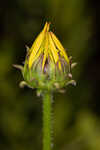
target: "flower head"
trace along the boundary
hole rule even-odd
[[[23,70],[22,69],[23,76],[27,84],[31,87],[32,87],[40,89],[46,88],[44,89],[50,89],[54,90],[55,89],[59,89],[65,87],[65,86],[71,79],[70,80],[71,74],[70,72],[71,68],[70,60],[68,57],[66,52],[64,48],[54,33],[49,30],[51,24],[46,22],[44,27],[43,29],[37,37],[32,46],[28,51],[26,56],[25,63]]]

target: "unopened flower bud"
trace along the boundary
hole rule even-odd
[[[71,73],[70,74],[71,67],[70,60],[67,55],[64,48],[54,33],[49,30],[50,23],[47,23],[47,21],[41,33],[38,35],[31,48],[27,48],[27,55],[26,55],[24,67],[22,72],[25,81],[29,86],[33,88],[44,89],[54,90],[59,89],[65,87],[70,80],[69,76]]]

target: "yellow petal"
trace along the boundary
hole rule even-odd
[[[49,44],[50,52],[51,52],[54,59],[55,63],[57,63],[59,59],[58,55],[57,50],[51,37],[51,33],[49,31]]]
[[[58,39],[53,32],[51,32],[51,36],[56,46],[60,51],[63,56],[69,65],[69,59],[66,53],[64,48]]]
[[[48,55],[49,55],[52,62],[54,62],[54,60],[51,52],[49,48],[48,50]]]
[[[45,34],[49,29],[49,25],[46,21],[46,23],[43,30],[42,31],[38,36],[34,42],[30,50],[31,52],[29,59],[29,67],[30,69],[32,65],[35,57],[44,39],[45,35]]]
[[[43,54],[43,48],[41,46],[34,58],[32,63],[33,65],[34,61],[36,61],[41,54],[42,52]]]
[[[46,34],[45,41],[44,50],[44,54],[42,66],[42,69],[43,71],[44,67],[46,60],[48,56],[48,31]]]
[[[62,70],[61,62],[59,60],[58,64],[59,70]]]

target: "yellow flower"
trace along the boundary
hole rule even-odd
[[[33,66],[36,60],[40,57],[43,59],[42,62],[42,71],[44,71],[46,64],[50,62],[50,60],[56,65],[58,65],[58,69],[61,70],[62,70],[62,65],[61,58],[65,59],[65,60],[68,66],[69,64],[69,59],[65,51],[65,50],[62,45],[58,39],[55,35],[55,34],[50,31],[49,30],[50,23],[47,23],[47,21],[42,31],[38,36],[34,42],[30,50],[29,51],[30,54],[28,62],[29,69]]]

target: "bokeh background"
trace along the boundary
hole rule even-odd
[[[53,103],[54,110],[54,150],[100,150],[100,90],[99,85],[100,87],[100,50],[99,39],[100,23],[99,19],[100,9],[99,1],[87,0],[8,0],[4,0],[0,2],[0,150],[42,150],[42,99],[36,96],[36,90],[32,90],[27,88],[21,89],[19,87],[19,82],[24,79],[19,71],[12,67],[12,64],[22,64],[24,61],[26,53],[25,45],[31,46],[38,33],[40,32],[44,25],[45,21],[50,21],[52,30],[59,38],[62,42],[67,51],[69,56],[73,56],[73,62],[77,62],[79,64],[73,70],[73,77],[77,82],[77,87],[70,86],[66,88],[66,93],[62,94],[54,93],[54,105]]]

